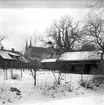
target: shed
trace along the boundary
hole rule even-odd
[[[58,61],[72,61],[70,62],[77,61],[91,61],[92,59],[92,61],[96,60],[100,60],[101,59],[101,55],[102,51],[81,51],[77,52],[66,52],[61,55],[58,59]]]
[[[60,70],[61,72],[65,72],[79,74],[98,74],[100,70],[98,70],[98,66],[100,65],[101,57],[101,55],[102,51],[80,51],[78,52],[66,52],[61,55],[57,60],[58,63],[59,61],[60,65]]]
[[[10,67],[15,68],[20,68],[21,66],[22,65],[23,65],[28,62],[21,54],[13,52],[6,50],[0,50],[0,67],[3,68],[7,67],[8,68],[12,68]]]
[[[66,73],[82,74],[92,74],[96,72],[96,74],[99,72],[98,67],[100,63],[101,59],[101,55],[102,51],[80,51],[76,52],[66,52],[61,55],[56,59],[46,59],[42,61],[41,62],[43,68],[52,70],[55,69],[61,72]]]

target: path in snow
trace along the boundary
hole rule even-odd
[[[68,99],[58,100],[54,100],[47,102],[33,103],[27,104],[30,105],[104,105],[104,95],[99,96],[101,95],[97,96],[93,96],[85,97],[81,97],[77,98],[79,97],[75,98]],[[22,105],[28,105],[26,104],[19,104]]]

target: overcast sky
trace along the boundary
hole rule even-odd
[[[83,20],[83,19],[87,14],[90,9],[88,7],[87,9],[88,0],[87,2],[83,0],[70,1],[66,0],[64,2],[59,0],[55,1],[56,0],[44,0],[43,2],[35,0],[35,2],[31,0],[30,1],[26,0],[27,1],[22,0],[22,2],[15,0],[14,1],[10,0],[3,1],[1,0],[0,3],[0,34],[8,37],[1,43],[3,44],[5,48],[9,49],[14,48],[19,51],[23,50],[25,46],[26,40],[27,37],[28,39],[31,35],[33,38],[33,30],[34,32],[34,36],[37,32],[37,35],[44,35],[44,37],[46,33],[46,29],[52,24],[53,20],[59,19],[60,17],[68,14],[77,20]],[[38,46],[40,45],[39,43]]]

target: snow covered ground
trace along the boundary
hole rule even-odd
[[[84,88],[79,85],[79,81],[81,80],[81,76],[80,75],[68,74],[63,75],[63,78],[60,86],[55,86],[54,83],[55,80],[53,75],[52,72],[48,71],[38,71],[37,74],[37,84],[36,88],[33,84],[33,78],[30,72],[31,71],[25,70],[23,73],[23,77],[15,80],[11,79],[10,76],[11,73],[9,69],[8,72],[8,80],[5,80],[5,71],[4,73],[1,69],[0,72],[0,105],[4,105],[2,104],[9,105],[61,105],[65,104],[76,105],[104,105],[104,93],[103,89],[104,89],[103,83],[100,87],[96,87],[93,89],[88,89]],[[18,74],[20,78],[21,76],[21,71],[19,70],[15,70],[14,69],[13,74]],[[83,76],[84,80],[87,80],[92,78],[92,76]],[[56,73],[55,75],[57,76],[58,74]],[[66,81],[66,86],[65,84]]]

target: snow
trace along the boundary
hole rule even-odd
[[[11,59],[9,60],[13,59],[7,54],[9,53],[5,51],[1,51],[0,49],[0,56],[4,59]]]
[[[60,60],[64,61],[62,60],[66,61],[70,61],[83,60],[87,60],[100,59],[101,54],[100,56],[101,51],[83,51],[81,52],[67,52],[62,54],[58,59],[59,60]]]
[[[3,105],[3,101],[5,101],[5,105],[61,105],[65,104],[76,105],[104,105],[104,90],[103,92],[104,87],[103,85],[100,87],[95,88],[95,90],[87,89],[83,88],[79,86],[79,82],[81,79],[81,75],[71,74],[63,74],[63,78],[60,86],[55,86],[54,83],[55,80],[53,75],[51,71],[38,71],[37,74],[37,86],[34,86],[33,83],[33,78],[30,71],[27,70],[23,71],[23,77],[21,78],[16,79],[18,80],[14,80],[10,78],[11,71],[9,68],[8,73],[8,80],[4,80],[5,72],[2,71],[2,68],[0,71],[0,90],[2,87],[5,91],[1,92],[4,93],[1,95],[0,93],[0,105]],[[16,92],[12,92],[10,91],[10,87],[14,87],[20,90],[21,91],[21,95],[19,96],[16,95]],[[13,74],[17,74],[21,77],[21,71],[19,70],[15,70],[14,68],[13,73]],[[90,75],[86,75],[82,77],[84,78],[82,79],[89,79],[93,77]],[[56,77],[58,76],[58,73],[55,73]],[[65,82],[69,83],[68,84],[67,83],[65,87]],[[10,99],[9,101],[8,103],[8,98]],[[2,95],[2,99],[1,97]]]
[[[9,55],[17,56],[15,57],[20,57],[20,61],[27,63],[28,63],[28,59],[27,61],[22,55],[11,52],[7,51],[0,50],[0,56],[4,59],[15,60]]]
[[[28,63],[28,61],[25,57],[21,56],[20,59],[20,61],[27,63]]]
[[[99,96],[101,97],[97,96],[92,96],[88,97],[81,97],[68,99],[60,100],[58,100],[46,102],[43,103],[43,102],[35,104],[36,105],[68,105],[66,104],[73,105],[104,105],[104,96]],[[35,105],[33,104],[28,104],[31,105]],[[22,105],[23,105],[23,104],[22,103]]]
[[[50,62],[56,62],[57,59],[45,59],[40,62],[44,63],[47,62],[45,63]]]
[[[7,51],[8,54],[15,56],[20,56],[22,55],[11,52]]]

